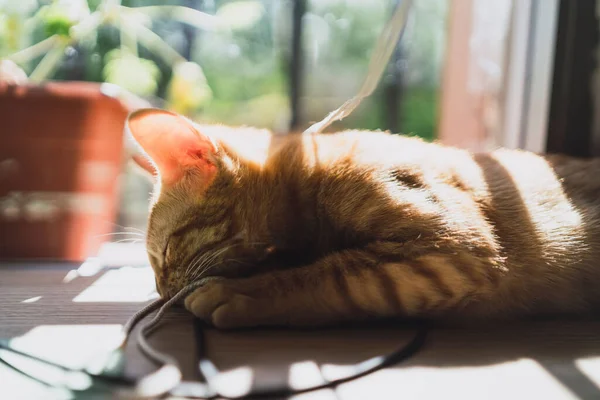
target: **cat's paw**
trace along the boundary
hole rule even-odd
[[[261,310],[260,301],[254,297],[249,293],[245,293],[238,280],[219,279],[210,282],[191,293],[185,300],[185,307],[197,317],[209,322],[218,328],[222,329],[253,326],[259,324],[266,310]]]

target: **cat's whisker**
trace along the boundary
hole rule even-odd
[[[191,268],[195,263],[200,256],[201,255],[197,254],[187,263],[187,266],[184,272],[184,276],[186,276],[189,272]]]
[[[216,266],[223,263],[219,263],[210,265],[218,256],[236,246],[244,245],[246,243],[236,243],[229,246],[227,246],[219,250],[212,253],[212,256],[207,256],[206,261],[201,264],[192,275],[192,280],[199,279],[197,276],[201,276],[206,274],[210,270]],[[248,246],[261,245],[266,245],[266,242],[254,242],[247,244]],[[242,261],[234,259],[233,262],[243,263]]]
[[[222,264],[222,262],[220,263],[216,263],[211,265],[207,268],[202,271],[199,275],[192,280],[192,282],[198,281],[205,277],[206,274],[212,269]]]
[[[236,259],[232,259],[227,261],[231,262],[244,265],[251,265],[251,263]]]
[[[111,243],[131,243],[133,244],[144,243],[144,241],[140,239],[122,239]]]
[[[114,225],[122,229],[140,233],[145,234],[144,230],[138,228],[125,226],[120,225],[115,223]]]
[[[198,277],[197,277],[192,281],[197,281],[201,279],[212,269],[223,264],[225,262],[220,262],[211,265],[206,268],[200,273]],[[240,264],[247,265],[251,265],[251,263],[245,262],[241,260],[237,259],[226,260],[229,262],[234,262]]]
[[[192,281],[196,281],[201,279],[209,273],[212,269],[221,265],[224,263],[223,261],[215,263],[206,265],[204,268],[198,270],[196,275],[193,277]]]
[[[221,262],[210,265],[203,270],[202,271],[195,280],[200,280],[214,268],[224,264],[224,262]],[[246,265],[250,265],[250,263],[244,262],[240,260],[234,259],[230,259],[232,260],[226,260],[229,262],[233,262]]]
[[[144,232],[128,231],[119,231],[117,232],[113,232],[113,234],[127,234],[135,236],[146,237],[146,235]]]
[[[191,271],[196,271],[202,268],[202,265],[211,261],[207,261],[215,254],[216,251],[211,252],[213,253],[209,252],[201,253],[196,256],[188,266],[188,267],[184,273],[186,277],[190,272]],[[232,247],[230,246],[225,249]]]
[[[97,235],[93,236],[96,238],[101,237],[113,236],[128,235],[141,238],[143,238],[147,237],[143,234],[135,232],[112,232],[114,233],[109,233]]]
[[[202,258],[207,254],[205,253],[198,253],[198,254],[194,256],[194,257],[189,263],[184,273],[184,276],[187,276],[190,272],[190,271],[194,269],[199,262],[201,262]]]
[[[214,251],[208,256],[206,258],[203,263],[201,263],[192,275],[192,279],[194,279],[196,275],[200,274],[201,275],[207,268],[217,257],[239,244],[232,244],[234,245],[227,246],[219,250]]]
[[[111,221],[107,221],[105,220],[104,222],[108,223],[114,226],[115,227],[126,230],[130,230],[134,232],[137,232],[145,235],[145,232],[139,228],[131,227],[124,226]]]
[[[206,259],[199,265],[192,270],[194,271],[191,276],[191,280],[198,279],[197,276],[201,276],[206,273],[216,265],[220,265],[221,263],[210,265],[218,256],[236,246],[245,245],[249,246],[264,245],[269,244],[266,242],[252,242],[247,244],[245,243],[235,243],[231,245],[225,247],[212,253],[207,253],[208,255],[205,254]],[[232,260],[232,261],[241,263],[241,260]]]
[[[191,275],[192,278],[205,266],[214,255],[216,251],[211,252],[213,253],[209,252],[203,253],[201,258],[195,264],[191,270],[192,271],[186,271],[186,276]]]
[[[191,273],[192,280],[198,275],[202,273],[202,272],[206,267],[208,265],[216,259],[214,258],[218,257],[218,255],[223,253],[224,250],[229,248],[230,247],[226,247],[219,252],[220,251],[214,251],[211,253],[207,253],[200,263],[192,270],[192,275]]]

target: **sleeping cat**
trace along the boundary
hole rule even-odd
[[[499,150],[481,155],[412,138],[379,132],[351,131],[320,135],[274,135],[265,130],[197,125],[182,117],[162,110],[144,109],[131,114],[127,127],[152,161],[158,173],[149,222],[147,247],[160,295],[169,297],[194,280],[213,277],[184,300],[187,310],[221,328],[263,325],[316,325],[380,317],[419,317],[449,319],[510,318],[549,313],[589,313],[600,304],[600,173],[600,159],[580,160],[562,156],[541,156],[521,151]]]

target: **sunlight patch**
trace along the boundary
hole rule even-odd
[[[583,359],[579,359],[574,362],[578,370],[588,378],[600,389],[600,357],[590,357]]]
[[[63,279],[63,283],[68,283],[79,277],[77,270],[70,270],[65,276]]]
[[[25,334],[10,340],[10,346],[14,349],[69,368],[81,369],[95,362],[102,356],[116,347],[123,338],[121,325],[113,324],[109,325],[41,325],[34,328]],[[39,396],[33,396],[30,398],[59,399],[73,398],[70,390],[84,390],[90,388],[92,384],[90,377],[83,373],[65,371],[59,368],[39,362],[5,350],[0,350],[0,355],[4,361],[31,377],[30,379],[7,366],[0,365],[0,381],[4,382],[15,383],[19,394],[24,390],[43,391]],[[19,375],[21,380],[25,379],[26,383],[17,384],[13,380],[15,374]]]
[[[240,367],[227,371],[221,372],[213,381],[216,388],[219,393],[228,397],[241,397],[250,393],[253,383],[254,374],[252,368],[248,367]]]
[[[25,300],[21,301],[21,303],[33,303],[38,301],[43,297],[41,296],[34,296],[36,297],[32,297]]]
[[[102,270],[103,266],[98,258],[88,258],[77,270],[78,276],[85,277],[89,277],[93,276],[97,274]]]
[[[73,393],[69,390],[65,388],[55,388],[49,387],[41,382],[36,381],[27,377],[5,365],[0,364],[0,381],[2,385],[0,392],[4,394],[8,393],[12,394],[19,393],[17,398],[24,399],[64,400],[69,400],[74,399]],[[4,358],[7,353],[0,350],[0,355]]]
[[[101,261],[102,265],[109,266],[146,266],[150,264],[147,254],[145,245],[136,243],[123,243],[107,242],[102,245],[98,253],[98,259]]]
[[[291,388],[295,390],[303,389],[318,385],[325,383],[319,367],[315,361],[304,361],[302,362],[297,362],[291,365],[289,369],[288,383]]]
[[[124,267],[117,269],[107,271],[104,275],[74,298],[72,302],[145,302],[157,298],[153,270],[149,267]]]
[[[569,399],[574,398],[568,389],[539,363],[533,359],[524,358],[482,365],[466,365],[462,364],[437,366],[434,360],[431,366],[407,366],[393,367],[378,371],[363,378],[340,385],[337,390],[340,398],[370,399],[381,398],[392,398],[389,393],[394,393],[402,387],[402,398],[444,398],[444,394],[453,393],[460,393],[460,398],[467,399]]]
[[[108,324],[106,325],[41,325],[34,328],[25,334],[10,340],[11,347],[24,352],[35,355],[41,358],[73,368],[81,368],[101,355],[114,348],[117,343],[122,339],[121,324]]]

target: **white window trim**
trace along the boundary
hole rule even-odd
[[[554,60],[558,14],[559,0],[519,0],[515,5],[513,22],[507,67],[504,121],[499,145],[510,148],[520,148],[535,152],[544,152],[546,148],[548,119],[550,105],[552,78],[554,70]]]

